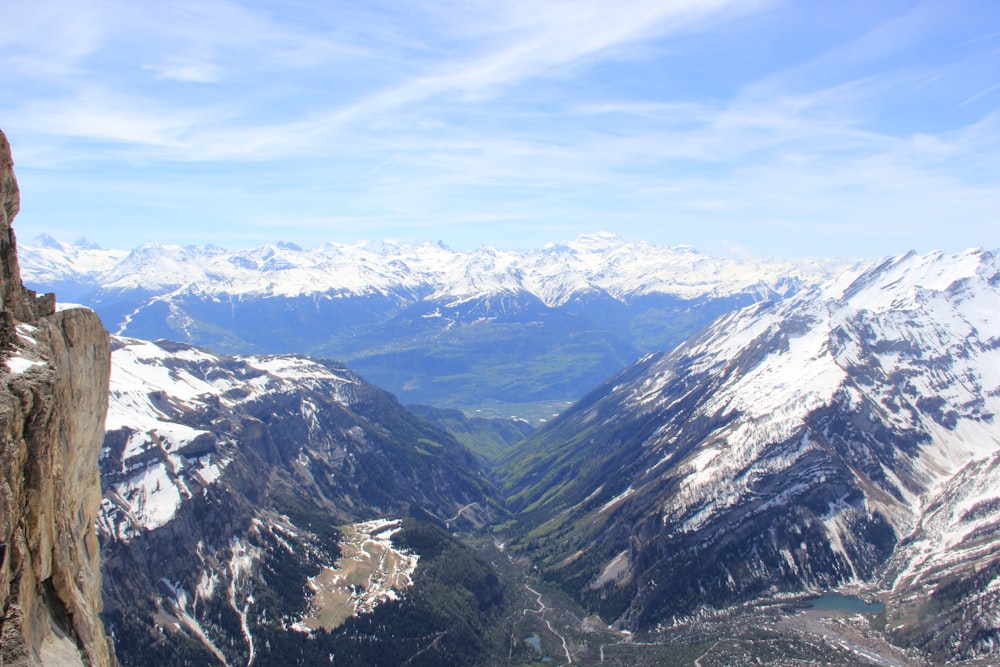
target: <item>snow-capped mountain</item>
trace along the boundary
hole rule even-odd
[[[935,563],[934,553],[950,553],[956,562],[973,561],[980,570],[1000,557],[995,528],[994,458],[1000,450],[1000,431],[995,420],[1000,406],[1000,259],[988,252],[973,250],[957,255],[903,255],[867,269],[857,269],[779,302],[762,303],[729,313],[668,354],[649,355],[608,382],[511,452],[504,462],[504,479],[514,508],[523,511],[521,544],[543,553],[546,575],[574,589],[586,603],[627,627],[646,626],[696,612],[702,605],[723,606],[786,592],[821,591],[849,584],[877,586],[878,574],[895,553],[897,576],[887,584],[912,592],[917,572]],[[939,508],[950,484],[967,495],[953,496],[947,512]]]
[[[395,613],[423,613],[432,639],[448,622],[425,609],[406,608],[427,598],[419,590],[414,603],[399,602],[406,587],[421,586],[420,559],[429,545],[458,558],[462,549],[442,532],[399,520],[416,516],[444,525],[486,521],[497,508],[493,488],[483,479],[476,457],[445,433],[408,413],[387,393],[368,384],[342,366],[294,355],[227,357],[187,345],[115,337],[112,341],[112,372],[106,437],[100,463],[104,497],[98,522],[104,575],[105,620],[122,664],[290,664],[317,664],[318,654],[357,650],[356,634],[372,633],[368,623],[390,624]],[[361,586],[342,585],[341,560],[369,560],[381,552]],[[388,636],[370,649],[410,657],[431,641],[397,644]],[[329,609],[335,602],[341,622],[344,607],[370,612],[332,630]],[[414,531],[423,537],[419,550],[399,546]],[[489,591],[496,577],[485,568],[480,571]],[[451,642],[477,642],[453,629]],[[484,611],[495,603],[481,598]]]
[[[82,240],[70,246],[44,235],[21,247],[24,280],[36,285],[71,279],[109,290],[139,290],[160,294],[178,289],[207,295],[306,296],[326,294],[337,296],[378,294],[455,301],[492,294],[528,292],[550,307],[559,306],[581,294],[600,290],[619,300],[649,294],[668,294],[686,299],[734,295],[756,290],[763,295],[789,293],[800,283],[812,284],[844,266],[843,262],[802,260],[776,261],[749,261],[703,255],[686,246],[671,248],[642,242],[630,244],[614,234],[601,233],[531,251],[499,250],[485,246],[470,252],[454,251],[439,243],[407,244],[389,241],[346,244],[329,243],[305,250],[293,244],[279,244],[231,252],[214,246],[201,247],[146,244],[127,253],[117,250],[101,250]]]
[[[838,274],[847,263],[834,261],[745,261],[705,255],[686,247],[674,248],[627,242],[611,234],[594,234],[529,252],[484,248],[462,253],[434,243],[411,245],[388,241],[324,245],[305,250],[287,243],[230,252],[216,247],[145,245],[127,253],[63,244],[46,237],[21,247],[24,281],[40,292],[56,290],[62,299],[94,307],[112,333],[153,340],[162,338],[197,344],[231,354],[301,352],[338,359],[407,401],[465,408],[497,408],[502,414],[519,413],[518,403],[549,405],[573,400],[645,352],[672,348],[717,315],[760,300],[779,299]]]
[[[32,269],[31,273],[33,277],[41,277],[46,284],[71,283],[90,283],[95,282],[128,255],[127,251],[103,249],[84,238],[79,239],[71,244],[62,243],[50,236],[44,234],[33,239],[31,243],[23,246],[31,257]]]

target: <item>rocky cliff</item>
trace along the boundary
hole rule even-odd
[[[39,297],[22,286],[12,223],[20,204],[8,139],[0,131],[0,362],[0,620],[0,665],[111,665],[115,662],[99,616],[101,609],[100,552],[95,527],[101,496],[98,462],[107,407],[110,357],[108,336],[98,316],[85,308],[56,312],[53,296]]]

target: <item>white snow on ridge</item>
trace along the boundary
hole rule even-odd
[[[893,558],[887,570],[887,583],[890,588],[910,587],[919,584],[922,577],[934,576],[994,555],[996,545],[990,537],[1000,516],[1000,454],[968,462],[958,473],[929,498],[927,504],[928,510],[911,536]]]
[[[307,358],[293,355],[278,355],[223,358],[196,347],[157,343],[114,336],[109,407],[105,425],[107,432],[126,430],[119,481],[112,484],[102,509],[101,530],[127,540],[137,529],[155,529],[170,520],[190,493],[189,482],[197,488],[217,482],[230,461],[224,453],[204,453],[196,441],[207,439],[219,445],[217,433],[183,424],[184,414],[204,409],[210,401],[232,406],[272,393],[295,391],[297,387],[321,385],[326,394],[346,405],[356,380],[346,369],[330,368]],[[317,409],[315,405],[302,405],[304,414]]]
[[[749,492],[748,484],[758,468],[792,465],[793,459],[774,458],[767,449],[794,437],[810,414],[841,396],[854,403],[866,394],[877,418],[893,428],[923,432],[931,437],[914,461],[912,475],[930,494],[966,464],[1000,451],[1000,436],[992,416],[1000,413],[1000,319],[1000,290],[996,286],[1000,262],[993,254],[975,250],[949,256],[939,253],[900,256],[875,269],[851,271],[822,286],[774,304],[751,306],[719,319],[702,334],[683,344],[651,369],[647,380],[635,388],[629,400],[637,410],[657,405],[664,411],[679,398],[666,390],[680,381],[675,371],[702,373],[721,382],[692,417],[710,420],[728,414],[734,419],[705,443],[684,463],[684,490],[669,515],[682,516],[686,508],[701,508],[686,528],[694,529],[709,515]],[[672,437],[676,429],[667,423],[656,437]],[[897,479],[901,494],[917,501]],[[896,527],[904,531],[912,518],[900,520]],[[804,441],[797,450],[800,454],[812,445]],[[880,378],[871,382],[863,378],[871,373]],[[665,444],[665,461],[674,449]],[[747,366],[732,372],[735,363]]]
[[[154,343],[132,339],[118,339],[126,343],[112,353],[111,392],[106,427],[109,431],[124,428],[146,431],[156,429],[171,418],[153,404],[149,394],[158,392],[168,401],[180,408],[193,407],[201,397],[218,393],[219,387],[193,375],[184,370],[171,370],[164,362],[170,358],[171,354]],[[180,424],[173,424],[169,429],[174,432]],[[206,354],[204,359],[211,360],[215,358]]]
[[[19,261],[22,267],[22,276],[46,275],[50,281],[71,280],[79,280],[81,276],[93,278],[105,274],[128,255],[127,251],[102,249],[83,244],[66,244],[58,241],[47,235],[41,235],[27,244],[19,244]],[[25,254],[21,248],[30,248]]]
[[[491,294],[529,292],[550,306],[560,305],[577,294],[600,290],[618,299],[636,295],[662,293],[689,299],[758,291],[765,297],[770,290],[785,292],[790,286],[781,282],[792,276],[806,284],[816,284],[841,272],[849,263],[829,260],[798,260],[750,261],[704,255],[684,246],[673,248],[645,243],[630,243],[610,233],[582,235],[575,240],[530,251],[512,251],[483,247],[470,252],[454,251],[435,243],[405,244],[390,241],[342,244],[329,243],[307,250],[281,244],[231,252],[212,246],[207,247],[146,244],[128,253],[70,246],[45,238],[21,246],[21,264],[25,282],[40,283],[73,280],[112,289],[141,289],[160,294],[180,291],[224,298],[245,295],[269,296],[402,294],[418,290],[434,299],[459,300]]]
[[[264,356],[251,356],[243,358],[250,366],[282,378],[299,380],[316,379],[328,380],[332,377],[343,383],[352,384],[357,382],[345,371],[338,373],[319,363],[308,358],[294,355],[266,355]]]

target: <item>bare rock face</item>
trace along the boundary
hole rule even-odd
[[[115,665],[115,660],[99,616],[101,609],[100,551],[95,526],[101,498],[98,462],[107,407],[110,358],[108,335],[95,313],[84,309],[55,312],[53,295],[40,298],[22,286],[11,222],[19,209],[19,195],[7,138],[0,132],[0,333],[0,665]]]

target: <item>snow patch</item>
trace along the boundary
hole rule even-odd
[[[28,359],[20,356],[15,356],[7,359],[5,363],[11,374],[16,375],[22,374],[35,367],[39,366],[43,366],[47,365],[44,361]]]
[[[115,492],[127,501],[137,522],[147,529],[153,529],[163,525],[173,518],[182,501],[181,489],[174,482],[165,462],[157,462],[142,470],[124,482],[115,485]]]

